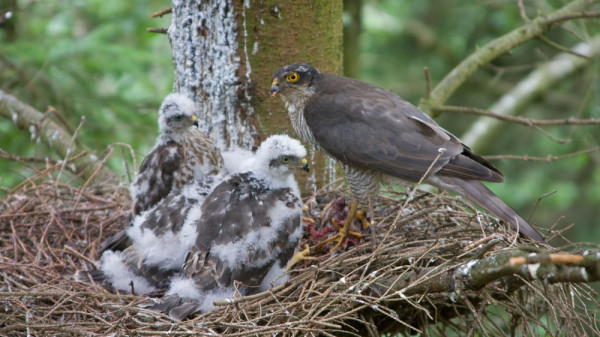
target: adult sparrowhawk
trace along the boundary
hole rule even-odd
[[[382,178],[393,177],[416,183],[423,177],[427,183],[456,192],[515,227],[523,234],[537,241],[544,242],[542,235],[484,185],[481,181],[502,182],[504,177],[491,163],[474,153],[456,137],[441,127],[431,118],[416,107],[387,90],[353,79],[320,72],[309,64],[300,63],[284,66],[274,72],[270,94],[281,96],[287,108],[292,125],[298,135],[308,144],[336,159],[344,169],[354,197],[362,203],[366,203],[378,190]]]

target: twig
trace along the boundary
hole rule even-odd
[[[529,222],[534,213],[541,201],[543,199],[557,192],[554,189],[553,191],[546,193],[542,195],[537,199],[535,204],[528,217],[527,221]]]
[[[568,48],[560,45],[560,44],[554,42],[542,35],[536,37],[541,41],[554,48],[563,52],[570,54],[587,59],[591,59],[591,57],[587,55],[582,54],[578,52]]]
[[[424,73],[426,81],[426,89],[425,98],[429,98],[431,94],[431,80],[430,73],[428,67],[424,67]]]
[[[491,117],[501,120],[532,126],[549,126],[572,125],[596,125],[600,124],[600,119],[593,118],[591,119],[578,119],[574,118],[560,119],[555,119],[539,120],[495,113],[481,109],[468,107],[454,106],[441,106],[432,108],[433,111],[442,112],[455,112],[479,115]]]
[[[600,150],[600,147],[591,148],[563,155],[558,156],[552,155],[548,155],[544,157],[540,157],[525,155],[521,156],[515,155],[497,155],[485,156],[485,158],[490,160],[499,159],[511,159],[527,161],[542,161],[549,162],[556,161],[585,154],[595,152]]]
[[[167,28],[147,28],[146,31],[152,33],[167,34],[168,30]]]
[[[153,18],[158,17],[162,17],[162,16],[172,12],[172,7],[170,7],[153,13],[148,17]]]
[[[86,181],[82,187],[80,188],[80,192],[75,203],[72,209],[76,209],[82,196],[85,189],[91,182],[101,171],[110,155],[113,153],[114,149],[111,145],[108,148],[108,152],[100,163],[96,169],[92,174]]]
[[[85,121],[85,116],[82,116],[79,124],[75,131],[72,134],[71,140],[66,150],[65,157],[62,161],[62,164],[58,172],[56,179],[55,186],[57,186],[60,180],[60,178],[65,167],[68,161],[68,158],[73,149],[73,144],[76,140],[79,132]]]
[[[524,21],[525,22],[529,22],[530,20],[527,15],[523,4],[523,0],[518,0],[517,5],[518,3],[519,13],[521,17]]]

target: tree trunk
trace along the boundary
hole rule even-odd
[[[344,49],[344,55],[343,59],[344,67],[344,76],[359,79],[360,77],[360,36],[362,28],[361,17],[361,13],[363,4],[363,0],[343,0],[345,16],[347,19],[344,25],[344,34],[343,39]]]
[[[296,138],[281,99],[272,99],[269,95],[272,72],[286,63],[309,62],[325,72],[342,73],[342,1],[292,1],[283,3],[272,0],[263,1],[235,0],[173,0],[173,19],[167,34],[172,45],[175,74],[174,91],[185,93],[194,98],[199,106],[204,128],[222,149],[230,148],[235,145],[250,149],[269,134],[286,133]],[[312,181],[320,184],[333,176],[330,164],[326,173],[324,156],[313,154]]]

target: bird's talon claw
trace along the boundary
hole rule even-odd
[[[307,217],[302,217],[302,220],[303,222],[315,224],[315,220],[311,218]]]
[[[366,213],[366,212],[361,210],[356,212],[356,217],[362,224],[363,230],[365,230],[371,226],[371,224],[367,218]]]
[[[308,245],[309,244],[304,244],[304,248],[303,250],[296,253],[295,253],[288,263],[288,264],[285,270],[290,271],[295,264],[301,261],[309,261],[314,260],[317,258],[308,256],[310,253],[310,249]]]

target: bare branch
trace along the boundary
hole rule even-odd
[[[565,53],[561,53],[552,60],[540,65],[489,108],[487,110],[499,115],[514,115],[530,102],[538,95],[559,82],[566,77],[588,64],[591,60]],[[498,120],[490,120],[485,118],[481,118],[472,125],[461,137],[464,143],[469,145],[477,152],[482,145],[492,141],[494,134],[494,130],[500,126]],[[577,52],[592,57],[600,53],[600,34],[586,42],[578,44],[572,49]],[[579,123],[574,119],[569,119],[566,123],[563,120],[551,121],[543,125],[569,124],[571,120],[574,124]],[[528,125],[535,125],[526,119],[520,120],[510,120]],[[598,121],[588,121],[587,124],[594,124]]]
[[[600,125],[600,119],[578,119],[574,118],[560,119],[553,119],[541,120],[508,115],[501,114],[481,109],[468,107],[454,106],[448,106],[443,106],[432,108],[433,111],[444,112],[455,112],[479,115],[491,117],[501,120],[517,123],[530,126],[544,126],[577,125]]]
[[[146,28],[147,32],[154,33],[163,34],[167,34],[168,29],[166,28]]]
[[[164,15],[165,15],[172,12],[172,7],[170,7],[159,11],[155,12],[150,15],[150,18],[161,17]]]
[[[538,157],[526,155],[521,156],[513,155],[501,155],[485,156],[485,158],[490,160],[499,159],[513,159],[527,161],[541,161],[550,162],[564,159],[577,156],[584,154],[595,152],[600,150],[600,147],[595,147],[593,148],[587,149],[567,154],[558,156],[550,155],[543,157]]]
[[[565,47],[557,43],[556,43],[542,35],[536,37],[541,41],[554,48],[563,52],[571,54],[580,57],[588,59],[591,59],[591,57]]]
[[[527,16],[523,3],[523,0],[518,0],[518,4],[519,12],[521,17],[525,22],[529,22],[530,20]]]
[[[568,14],[566,15],[555,17],[550,21],[552,24],[556,24],[565,21],[576,19],[596,18],[600,17],[600,13],[598,12],[582,12],[580,13]]]
[[[407,285],[406,281],[400,283],[395,279],[384,282],[390,284],[393,290],[406,297],[421,294],[456,291],[461,292],[465,290],[478,290],[502,278],[512,277],[511,282],[522,283],[521,279],[528,281],[538,279],[548,283],[571,282],[590,282],[600,280],[600,252],[588,252],[584,255],[558,254],[551,254],[547,252],[535,254],[518,249],[506,249],[495,253],[479,260],[473,260],[455,269],[448,269],[424,280],[419,275],[431,274],[433,268],[425,268],[418,272],[417,277],[420,282],[413,281]],[[416,277],[407,273],[398,277],[410,279]],[[530,268],[526,267],[520,268],[525,264],[535,264]],[[401,285],[395,289],[396,285]]]
[[[20,101],[16,98],[0,90],[0,116],[12,120],[19,129],[30,133],[32,139],[40,139],[46,143],[51,148],[56,151],[61,158],[67,158],[69,153],[78,152],[91,152],[76,142],[72,144],[72,138],[67,130],[53,121],[45,118],[44,114],[32,107]],[[79,158],[75,165],[69,165],[77,172],[83,168],[93,165],[99,164],[98,160],[91,156],[84,156]],[[102,172],[103,179],[111,179],[115,178],[113,173],[107,169],[103,169]],[[84,179],[90,178],[91,174],[88,170],[88,174],[84,172]]]
[[[426,81],[426,93],[425,97],[427,98],[430,96],[431,92],[431,79],[430,72],[428,68],[429,67],[424,67],[424,73]]]
[[[477,50],[463,61],[449,73],[433,90],[430,97],[422,100],[420,106],[425,112],[430,113],[432,108],[444,104],[447,100],[475,71],[495,58],[506,53],[515,47],[538,36],[551,29],[558,23],[571,19],[585,17],[595,17],[591,14],[581,13],[582,11],[596,3],[600,2],[600,0],[576,0],[568,3],[559,10],[526,23],[522,26],[490,42]]]

